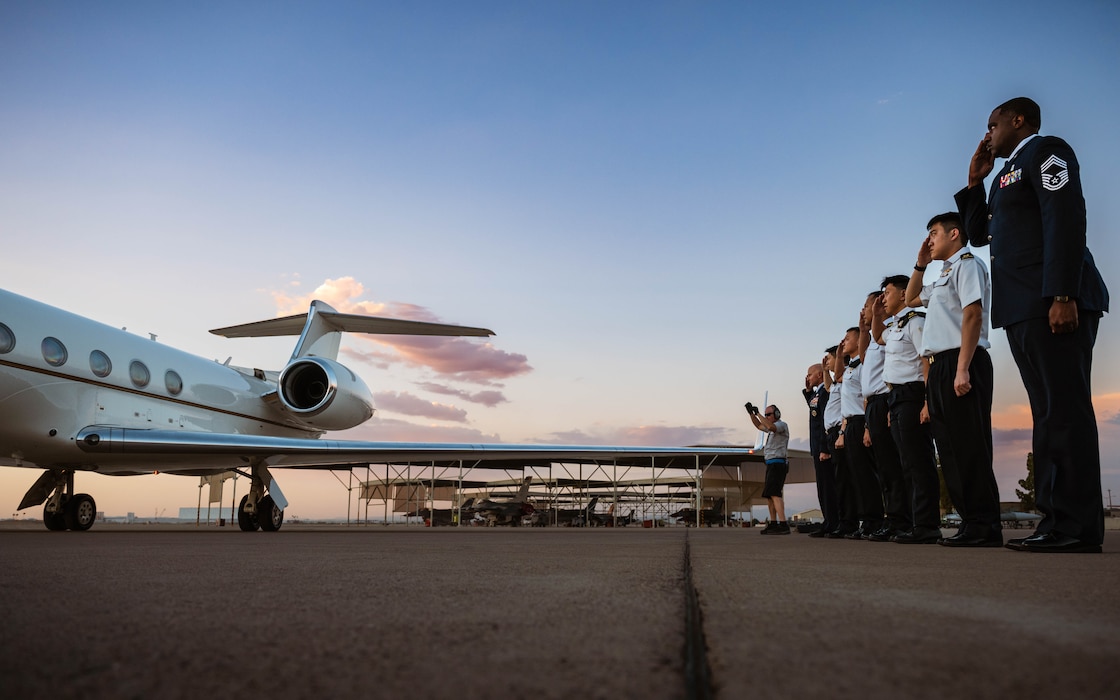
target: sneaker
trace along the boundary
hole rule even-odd
[[[774,521],[769,521],[766,525],[760,532],[760,534],[765,535],[775,534],[777,527],[777,523]]]
[[[787,521],[777,523],[775,530],[770,534],[781,535],[787,535],[791,534],[791,529]]]

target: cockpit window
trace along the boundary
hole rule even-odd
[[[15,347],[16,341],[14,333],[5,325],[0,322],[0,354],[10,353]]]
[[[138,360],[133,360],[130,364],[129,373],[132,383],[139,388],[144,388],[150,383],[150,372],[144,363]]]
[[[166,388],[171,395],[176,395],[180,394],[183,388],[183,383],[179,374],[173,370],[168,370],[165,375]]]
[[[65,364],[68,358],[68,353],[62,342],[56,338],[52,337],[47,337],[43,339],[41,346],[42,354],[46,362],[52,366],[59,367]]]
[[[96,376],[104,378],[108,376],[112,370],[112,364],[110,358],[103,351],[97,350],[93,350],[90,355],[90,366],[91,370]]]

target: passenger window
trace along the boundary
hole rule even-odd
[[[183,388],[183,383],[179,374],[172,370],[168,370],[165,375],[166,388],[171,395],[176,395],[180,394]]]
[[[16,342],[14,334],[6,325],[0,323],[0,354],[10,353],[15,347]]]
[[[93,350],[89,357],[91,371],[97,376],[102,378],[106,377],[111,373],[112,365],[110,358],[103,352],[99,350]]]
[[[132,383],[139,388],[144,388],[150,383],[150,372],[144,363],[138,360],[133,360],[130,365],[129,373]]]
[[[41,346],[42,354],[46,362],[52,366],[59,367],[65,364],[68,358],[68,353],[63,343],[56,338],[52,337],[46,337],[42,342]]]

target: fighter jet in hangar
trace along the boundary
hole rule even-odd
[[[529,501],[528,494],[532,476],[526,476],[516,494],[506,499],[496,500],[491,497],[482,499],[476,502],[466,510],[485,520],[488,526],[502,525],[519,526],[523,517],[530,515],[534,512],[535,508]]]
[[[749,449],[366,442],[322,439],[324,432],[355,427],[374,415],[372,394],[362,379],[337,360],[341,332],[357,333],[486,337],[494,334],[486,329],[339,313],[321,300],[312,302],[307,313],[210,331],[225,337],[299,336],[292,355],[281,371],[242,368],[206,359],[0,289],[0,465],[41,469],[42,473],[22,499],[19,510],[43,504],[43,523],[50,530],[89,530],[96,517],[95,500],[88,494],[75,492],[75,475],[87,471],[113,475],[136,475],[156,471],[196,476],[235,470],[251,478],[251,488],[239,504],[238,521],[242,530],[279,530],[288,503],[270,468],[327,468],[374,463],[460,461],[467,467],[489,463],[517,464],[595,460],[698,467],[716,463],[738,464],[749,459]]]

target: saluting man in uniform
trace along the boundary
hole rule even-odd
[[[810,451],[813,457],[818,497],[823,519],[820,529],[810,533],[810,537],[823,537],[838,527],[838,509],[835,491],[835,472],[827,443],[827,433],[824,416],[829,396],[824,384],[824,370],[821,363],[810,365],[807,371],[803,393],[810,412],[809,423],[809,433]]]
[[[910,279],[902,274],[885,278],[882,285],[883,295],[876,305],[872,328],[876,341],[885,346],[884,379],[889,387],[888,400],[890,428],[898,448],[909,497],[911,530],[895,535],[892,541],[903,544],[935,544],[941,539],[939,503],[940,489],[929,422],[925,385],[927,366],[920,356],[925,312],[905,306],[905,291]],[[884,324],[884,314],[890,317]]]
[[[881,289],[868,294],[860,325],[860,343],[862,362],[862,386],[866,399],[865,413],[866,429],[864,444],[871,448],[880,485],[885,519],[880,529],[870,534],[868,540],[878,542],[885,542],[900,533],[911,530],[911,505],[898,450],[890,430],[888,418],[888,388],[883,377],[885,348],[873,339],[874,308],[881,298]]]
[[[1041,124],[1040,107],[1023,96],[1004,103],[991,112],[986,133],[971,159],[967,187],[954,195],[972,246],[990,245],[993,292],[991,315],[992,326],[1004,328],[1032,408],[1036,501],[1043,516],[1033,537],[1008,540],[1008,548],[1037,552],[1100,552],[1103,539],[1103,513],[1098,432],[1091,394],[1091,362],[1099,321],[1108,308],[1108,292],[1086,245],[1086,212],[1077,159],[1069,144],[1056,137],[1038,135]],[[982,182],[993,170],[996,157],[1008,159],[993,181],[986,201]]]
[[[917,260],[907,288],[907,305],[927,307],[922,354],[928,363],[927,396],[932,429],[948,491],[962,523],[958,533],[939,542],[949,547],[1003,547],[998,486],[993,471],[992,423],[993,371],[987,335],[990,300],[989,272],[967,248],[959,215],[953,211],[933,217],[927,225],[928,234],[918,251]],[[923,274],[932,260],[943,261],[940,275],[931,285],[923,285]]]

